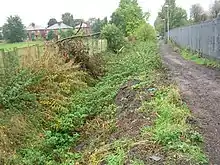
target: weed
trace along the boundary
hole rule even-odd
[[[207,57],[202,56],[198,53],[193,52],[188,49],[180,48],[179,48],[175,45],[176,44],[172,42],[170,43],[174,48],[175,50],[179,50],[179,53],[187,60],[189,60],[195,62],[195,63],[200,65],[204,65],[208,67],[216,68],[220,68],[220,64],[219,60],[210,58],[205,58]]]
[[[156,112],[158,116],[155,122],[155,125],[149,128],[143,129],[143,132],[150,133],[154,141],[164,146],[167,151],[174,150],[184,155],[193,162],[197,162],[202,164],[207,163],[207,159],[200,147],[202,141],[203,141],[201,136],[198,132],[192,131],[191,125],[186,124],[186,120],[190,113],[187,107],[181,103],[180,98],[178,91],[173,85],[167,88],[163,88],[155,94],[157,95],[149,104],[155,108],[151,109]]]
[[[122,150],[117,148],[115,152],[117,153],[109,155],[108,156],[106,159],[106,161],[108,165],[123,165],[125,160],[126,156],[125,152]]]
[[[138,159],[136,159],[132,161],[131,165],[145,165],[143,161]]]

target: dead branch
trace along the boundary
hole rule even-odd
[[[99,32],[97,33],[95,33],[87,35],[76,35],[69,37],[56,41],[56,44],[62,42],[66,40],[70,40],[76,38],[85,38],[99,35],[102,33]]]

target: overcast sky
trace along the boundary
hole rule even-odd
[[[13,15],[19,15],[22,19],[23,23],[27,26],[32,22],[38,25],[46,26],[49,19],[53,17],[60,21],[62,13],[69,12],[73,14],[74,18],[80,18],[87,19],[93,17],[97,17],[102,18],[106,16],[110,16],[113,11],[118,7],[119,0],[61,0],[57,1],[53,0],[39,0],[35,1],[31,0],[1,0],[0,19],[0,27],[5,23],[8,16]],[[165,0],[139,0],[139,2],[144,11],[151,11],[150,22],[152,25],[157,15],[157,13],[160,9]],[[208,10],[210,3],[215,0],[176,0],[178,6],[180,6],[189,11],[190,6],[195,3],[200,3],[204,8]]]

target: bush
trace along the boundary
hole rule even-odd
[[[67,37],[65,31],[61,30],[60,29],[59,34],[61,39],[66,38]]]
[[[3,40],[3,36],[0,32],[0,40]]]
[[[37,75],[34,74],[27,70],[22,70],[24,71],[21,71],[16,75],[10,78],[8,78],[7,83],[2,87],[0,87],[0,105],[4,107],[6,109],[13,111],[17,110],[22,111],[22,110],[30,108],[30,106],[34,106],[34,105],[36,102],[36,94],[29,92],[27,89],[31,86],[38,84],[41,79],[41,76]]]
[[[50,30],[52,31],[49,31],[48,35],[47,33],[47,40],[51,40],[54,39],[54,34],[55,36],[54,31]]]
[[[74,30],[72,29],[68,29],[65,33],[67,38],[68,37],[75,35],[74,34]]]
[[[20,158],[17,152],[15,158],[13,154],[12,154],[15,150],[20,152],[33,141],[39,141],[40,144],[36,145],[42,150],[51,149],[51,153],[55,154],[59,150],[53,146],[63,145],[65,150],[66,145],[71,143],[78,137],[77,134],[72,134],[68,132],[62,132],[62,135],[57,131],[60,125],[57,119],[61,113],[68,111],[71,102],[70,98],[73,93],[79,90],[86,88],[88,83],[94,80],[85,72],[81,71],[80,66],[71,61],[68,64],[53,46],[48,44],[43,54],[31,63],[23,63],[16,73],[1,82],[0,87],[0,113],[2,117],[0,119],[0,162],[3,161],[3,164],[7,164],[8,160],[14,158],[16,159],[14,164],[27,164],[25,163],[17,163]],[[42,157],[36,152],[31,157],[37,159],[37,162],[42,162],[38,158],[43,159],[46,153],[42,151],[43,155]],[[28,164],[39,164],[34,162]],[[45,139],[45,143],[41,142],[44,141],[43,136]],[[51,129],[51,133],[47,132]],[[50,154],[48,159],[51,159]],[[44,147],[45,144],[48,147]]]
[[[143,23],[142,25],[138,27],[134,33],[135,36],[137,40],[143,41],[152,40],[156,40],[156,33],[154,29],[151,25],[147,23]]]
[[[125,41],[123,35],[123,33],[119,30],[121,29],[117,28],[114,24],[107,24],[103,29],[101,32],[101,36],[107,40],[108,45],[108,49],[112,50],[112,51],[116,52],[123,46]]]

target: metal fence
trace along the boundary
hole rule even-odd
[[[214,58],[220,59],[220,18],[216,18],[218,19],[208,21],[198,24],[172,29],[170,32],[170,39],[171,39],[178,45],[182,47],[187,48],[202,54],[202,55]]]

